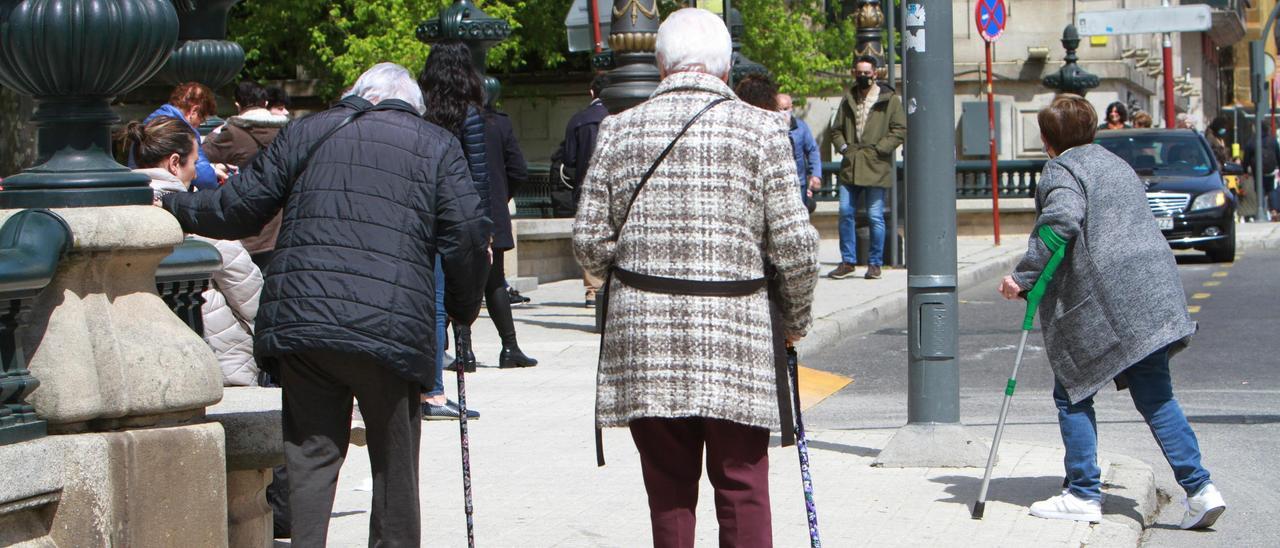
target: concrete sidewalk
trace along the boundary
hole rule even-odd
[[[648,510],[637,455],[625,429],[605,431],[606,468],[596,468],[593,447],[593,405],[598,336],[592,333],[593,311],[583,307],[580,281],[548,283],[528,295],[534,302],[515,311],[521,348],[541,361],[536,368],[502,371],[490,366],[468,376],[468,402],[484,415],[469,424],[477,543],[483,546],[649,546]],[[1061,448],[1003,442],[984,521],[970,520],[968,507],[977,495],[982,469],[889,469],[870,466],[894,432],[890,430],[837,430],[810,432],[810,451],[820,527],[826,546],[875,546],[966,545],[1023,546],[1137,545],[1143,524],[1157,511],[1151,467],[1131,458],[1102,453],[1106,520],[1098,525],[1040,519],[1027,515],[1027,505],[1057,491],[1062,477]],[[459,436],[457,422],[424,422],[420,479],[425,546],[466,546],[461,489]],[[802,344],[817,347],[906,310],[906,271],[886,269],[882,281],[821,279],[816,293],[814,330]],[[339,485],[329,539],[334,546],[365,546],[372,485],[365,448],[352,446]],[[808,534],[795,448],[775,447],[770,451],[774,538],[776,546],[805,546]],[[989,239],[961,238],[958,256],[960,286],[983,282],[1011,269],[1023,252],[1026,237],[1008,237],[1003,248],[993,248]],[[495,366],[500,345],[492,324],[484,316],[475,324],[475,348],[480,362]],[[705,479],[699,509],[698,545],[715,546],[717,531],[710,486]],[[823,274],[839,260],[834,241],[822,246]],[[805,408],[814,405],[828,393],[807,394]],[[447,373],[451,395],[456,380]]]

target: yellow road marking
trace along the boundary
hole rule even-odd
[[[852,378],[803,366],[798,367],[801,406],[802,410],[808,410],[854,381]]]
[[[1220,286],[1222,282],[1220,281],[1206,281],[1208,282],[1204,282],[1203,286],[1206,287],[1215,287]]]
[[[1195,300],[1201,300],[1209,298],[1212,295],[1209,293],[1196,293],[1192,295],[1192,299]]]
[[[1191,314],[1197,313],[1200,311],[1201,307],[1197,305],[1191,305],[1193,306],[1188,306],[1188,312]]]
[[[1213,272],[1212,277],[1218,278],[1227,277],[1229,273],[1225,271],[1221,271],[1217,272]]]

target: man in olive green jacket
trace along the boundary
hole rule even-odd
[[[840,215],[838,224],[842,263],[827,275],[832,278],[841,279],[853,276],[857,250],[854,214],[859,194],[866,200],[871,229],[867,279],[880,278],[885,235],[884,208],[885,190],[891,186],[891,171],[894,167],[894,151],[904,142],[906,134],[906,119],[901,100],[892,88],[875,82],[877,59],[864,55],[855,62],[854,73],[857,83],[844,95],[828,133],[828,139],[843,158],[838,176],[839,181]]]

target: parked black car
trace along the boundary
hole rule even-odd
[[[1240,165],[1231,163],[1218,165],[1207,142],[1201,134],[1191,130],[1149,129],[1103,130],[1097,133],[1096,142],[1125,160],[1146,184],[1148,203],[1164,235],[1173,249],[1194,249],[1205,251],[1212,261],[1229,262],[1234,260],[1236,240],[1235,223],[1236,200],[1226,185],[1222,175],[1244,173]]]

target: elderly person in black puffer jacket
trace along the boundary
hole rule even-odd
[[[1100,522],[1102,485],[1097,458],[1097,428],[1093,404],[1094,393],[1112,382],[1128,388],[1134,404],[1151,429],[1186,494],[1186,511],[1180,525],[1184,529],[1210,527],[1226,507],[1201,460],[1198,441],[1173,394],[1169,359],[1186,345],[1197,327],[1187,313],[1186,300],[1174,258],[1147,205],[1144,184],[1127,163],[1093,141],[1098,117],[1089,102],[1078,95],[1061,95],[1037,115],[1048,160],[1036,189],[1036,235],[1046,226],[1057,236],[1046,241],[1033,235],[1026,255],[1013,274],[1004,278],[998,291],[1010,300],[1033,288],[1057,247],[1066,246],[1065,257],[1044,294],[1039,309],[1047,354],[1056,379],[1053,391],[1065,454],[1067,484],[1061,494],[1031,505],[1030,514],[1045,518]]]
[[[487,269],[490,225],[470,177],[461,146],[452,134],[421,119],[424,106],[420,89],[406,69],[386,62],[367,70],[337,107],[290,124],[248,168],[215,191],[165,196],[163,204],[188,232],[221,239],[238,239],[257,233],[282,206],[283,219],[275,254],[265,274],[265,286],[258,315],[255,350],[282,383],[286,464],[290,473],[293,541],[298,545],[319,546],[325,542],[338,473],[348,444],[353,394],[359,402],[367,431],[374,482],[369,544],[420,545],[418,466],[421,411],[418,394],[422,386],[433,381],[434,331],[434,262],[440,255],[448,288],[444,306],[453,321],[469,324],[478,316],[482,285],[477,273]]]

